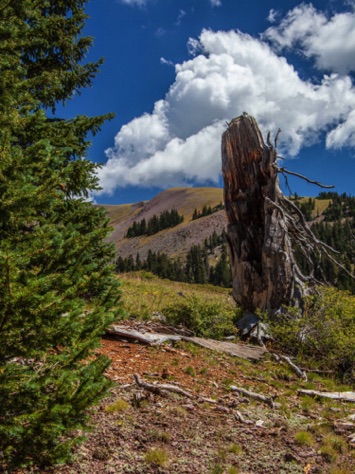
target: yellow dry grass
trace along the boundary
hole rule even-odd
[[[104,205],[100,206],[105,209],[112,224],[116,221],[127,217],[131,214],[133,213],[132,206],[132,204],[124,204],[122,205]]]
[[[332,201],[329,199],[323,199],[325,200],[319,199],[315,199],[315,208],[312,212],[312,217],[314,218],[321,215],[328,207]],[[309,201],[309,197],[303,197],[299,199],[301,203]]]

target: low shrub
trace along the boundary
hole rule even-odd
[[[228,306],[221,302],[210,301],[194,295],[176,304],[170,305],[162,309],[162,312],[165,316],[169,324],[176,325],[182,324],[193,331],[195,335],[209,338],[220,339],[227,335],[236,334],[237,330],[234,323],[240,318],[240,314],[237,315],[238,309]]]
[[[337,371],[345,376],[346,382],[351,382],[355,377],[355,297],[348,292],[337,290],[332,287],[321,287],[316,294],[306,298],[303,314],[300,316],[295,308],[290,308],[283,314],[272,320],[268,320],[270,331],[275,340],[275,343],[281,351],[294,355],[302,363],[309,361],[320,368]]]

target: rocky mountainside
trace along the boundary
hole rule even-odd
[[[221,234],[227,223],[225,212],[223,209],[195,220],[191,220],[196,209],[199,213],[204,206],[213,208],[220,205],[223,199],[223,190],[219,188],[173,188],[162,192],[149,201],[123,205],[107,205],[103,206],[107,211],[110,218],[111,224],[114,229],[110,239],[116,244],[120,255],[124,258],[131,254],[135,256],[138,252],[143,260],[147,257],[149,249],[154,252],[163,252],[172,257],[185,255],[193,245],[201,244],[215,232]],[[154,215],[158,216],[163,212],[175,209],[184,217],[184,221],[175,227],[163,230],[153,235],[130,238],[126,238],[127,231],[134,221],[139,222],[144,219],[148,222]]]

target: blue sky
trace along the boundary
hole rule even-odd
[[[355,1],[319,0],[308,3],[285,0],[91,0],[86,9],[90,17],[84,32],[96,39],[88,59],[105,58],[105,62],[92,87],[71,101],[59,112],[68,117],[81,113],[93,115],[114,111],[117,117],[103,126],[102,131],[94,138],[89,158],[104,165],[99,174],[103,190],[94,196],[95,202],[117,204],[149,199],[162,189],[177,186],[221,186],[220,140],[227,121],[245,111],[256,118],[264,134],[282,129],[278,151],[286,158],[285,167],[328,184],[335,184],[337,191],[355,195]],[[320,189],[299,180],[290,179],[291,189],[301,195],[317,195]]]

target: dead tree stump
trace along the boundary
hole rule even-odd
[[[307,290],[306,283],[309,278],[303,275],[297,265],[292,248],[292,236],[298,225],[294,217],[288,215],[285,205],[285,199],[280,189],[276,162],[277,156],[276,146],[271,145],[270,140],[265,144],[255,119],[245,113],[230,122],[222,138],[222,170],[224,178],[224,200],[228,220],[227,235],[233,279],[233,297],[242,307],[245,312],[266,311],[272,316],[283,307],[291,304],[299,306]]]

